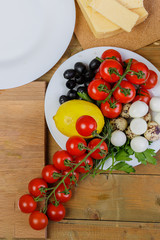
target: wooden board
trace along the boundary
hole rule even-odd
[[[159,12],[160,6],[160,1],[158,0],[144,0],[144,4],[146,9],[149,13],[149,15],[147,19],[142,23],[135,27],[134,28],[130,33],[126,33],[124,32],[109,38],[98,39],[94,36],[89,27],[87,22],[83,16],[83,15],[77,4],[76,20],[75,33],[80,43],[84,49],[101,46],[111,46],[125,48],[131,50],[135,50],[145,46],[151,43],[160,39],[160,16]]]
[[[18,200],[20,196],[28,192],[27,186],[29,181],[33,178],[40,176],[42,167],[44,166],[45,152],[44,153],[45,141],[44,106],[45,82],[35,82],[28,85],[20,87],[15,89],[0,91],[0,190],[1,194],[0,201],[0,238],[5,238],[10,239],[15,238],[45,238],[46,232],[45,230],[39,231],[32,230],[28,222],[28,214],[21,213],[18,208]]]

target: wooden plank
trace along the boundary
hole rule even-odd
[[[160,224],[145,223],[141,223],[119,222],[97,221],[69,220],[65,220],[59,223],[50,223],[48,234],[49,239],[62,240],[60,239],[71,240],[107,240],[105,239],[114,240],[159,240],[160,238]]]
[[[29,227],[28,218],[29,214],[22,214],[18,208],[18,200],[20,196],[28,192],[27,186],[29,181],[33,178],[40,176],[41,170],[44,165],[44,161],[45,157],[44,152],[44,139],[45,135],[44,114],[44,106],[45,82],[35,82],[15,89],[0,91],[0,169],[0,192],[1,190],[0,207],[1,212],[0,217],[0,237],[3,238],[11,239],[15,237],[20,238],[45,238],[46,234],[45,230],[38,232]]]

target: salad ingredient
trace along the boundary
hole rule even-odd
[[[87,157],[86,161],[82,163],[81,163],[79,167],[77,167],[76,172],[81,173],[86,173],[90,171],[93,167],[93,161],[91,157],[89,157],[91,156]],[[75,161],[77,164],[81,162],[83,158],[84,159],[87,155],[88,154],[84,154],[80,156],[75,158]]]
[[[110,120],[110,124],[112,128],[113,131],[116,130],[124,131],[127,127],[128,124],[126,119],[125,119],[121,117],[118,117],[120,118]]]
[[[59,103],[62,104],[70,99],[66,96],[65,95],[61,95],[59,99]]]
[[[87,151],[84,149],[80,149],[83,147],[87,147],[87,143],[86,142],[82,137],[77,136],[73,136],[69,138],[66,143],[66,148],[69,154],[71,154],[73,156],[78,156],[82,155]]]
[[[72,172],[74,173],[70,173],[64,181],[65,184],[69,186],[69,185],[73,185],[77,183],[79,178],[79,173],[77,172]],[[64,177],[66,175],[70,172],[71,169],[69,169],[64,171],[63,172]]]
[[[141,101],[137,101],[131,104],[133,105],[130,106],[129,113],[130,117],[137,118],[139,118],[145,116],[148,112],[148,105],[145,103]]]
[[[110,97],[112,98],[104,103],[101,103],[101,104],[100,108],[104,116],[108,118],[115,118],[119,116],[122,110],[122,104],[118,102],[115,101],[114,98]]]
[[[158,113],[154,116],[156,117],[154,118],[156,122],[160,125],[160,113]]]
[[[66,202],[69,201],[72,195],[72,191],[67,187],[64,186],[64,184],[62,184],[56,189],[55,193],[56,199],[62,203],[62,202]]]
[[[141,87],[145,89],[151,89],[155,87],[158,81],[158,77],[156,73],[154,71],[150,70],[149,71],[149,75],[147,79],[143,85]]]
[[[76,124],[76,129],[78,133],[82,136],[86,137],[91,136],[93,132],[97,129],[97,123],[93,117],[86,115],[81,116],[77,121]]]
[[[65,210],[64,206],[60,203],[59,202],[58,206],[56,206],[51,203],[48,205],[47,211],[47,215],[48,217],[51,221],[55,221],[57,222],[62,220],[65,216],[66,211]]]
[[[24,194],[26,195],[21,196],[19,200],[19,206],[20,210],[24,213],[30,213],[34,211],[37,207],[37,203],[35,202],[33,197],[29,194]]]
[[[130,117],[129,112],[129,108],[130,110],[131,104],[129,103],[125,104],[124,104],[122,108],[122,110],[120,116],[122,116],[124,118],[128,119]]]
[[[92,60],[89,64],[89,69],[93,71],[97,70],[99,67],[101,63],[100,62],[100,61],[95,58],[95,59]]]
[[[70,89],[72,89],[76,86],[76,82],[73,80],[68,80],[66,83],[66,87]]]
[[[38,211],[34,211],[33,214],[32,212],[29,218],[29,222],[31,227],[36,230],[41,230],[45,228],[48,224],[48,220],[47,216],[43,213]]]
[[[134,149],[132,150],[136,152],[140,153],[138,152],[143,152],[147,149],[149,145],[147,139],[141,136],[138,136],[132,139],[130,144],[132,149]]]
[[[53,177],[54,172],[55,173],[59,174],[60,172],[59,170],[54,167],[54,166],[50,164],[51,165],[46,165],[42,170],[42,178],[48,183],[56,183],[54,182],[58,181],[59,177]]]
[[[104,51],[101,57],[101,58],[105,60],[106,59],[112,59],[116,60],[121,63],[122,63],[122,58],[119,52],[113,49],[109,49],[105,51]]]
[[[160,127],[156,122],[152,121],[148,123],[148,128],[147,130],[144,134],[145,138],[149,140],[147,141],[155,141],[159,139],[160,137]]]
[[[130,127],[129,125],[125,131],[125,135],[126,133],[127,138],[132,139],[137,136],[137,135],[132,132]]]
[[[81,62],[77,62],[76,64],[75,62],[74,68],[76,71],[76,73],[77,71],[80,75],[85,73],[86,71],[87,70],[85,65]]]
[[[81,83],[82,85],[85,81],[84,75],[79,76],[78,74],[75,78],[75,82],[80,85]]]
[[[65,79],[69,79],[73,78],[76,74],[76,71],[73,69],[67,69],[64,73],[63,75]]]
[[[70,100],[74,99],[78,99],[78,95],[76,90],[71,89],[71,90],[68,91],[67,95]]]
[[[135,98],[136,92],[135,88],[130,82],[126,81],[123,80],[120,84],[120,86],[116,88],[116,89],[113,93],[113,95],[116,100],[121,103],[128,103],[130,102]]]
[[[124,61],[123,64],[125,68],[126,68],[126,67],[128,64],[130,60],[131,59],[128,59]],[[132,58],[132,64],[133,64],[139,61],[137,61],[137,60]]]
[[[146,132],[147,128],[147,124],[145,120],[141,118],[135,118],[137,119],[133,119],[130,124],[130,128],[133,133],[137,135],[141,135]]]
[[[148,106],[151,99],[150,93],[145,89],[141,88],[137,90],[137,95],[134,99],[133,102],[138,101],[142,101],[146,103]]]
[[[143,118],[147,123],[151,121],[152,119],[150,112],[148,112]]]
[[[117,82],[120,78],[120,77],[123,73],[123,68],[121,64],[117,61],[112,59],[107,59],[101,63],[99,70],[100,74],[104,80],[108,81],[106,82],[110,82],[112,83]],[[118,72],[119,75],[115,74],[115,72]]]
[[[42,195],[40,190],[38,189],[46,188],[48,187],[47,183],[41,178],[35,178],[33,179],[29,182],[28,187],[29,192],[32,196],[37,197],[40,195]]]
[[[160,97],[152,97],[151,101],[150,99],[150,104],[149,105],[152,111],[156,112],[160,112]]]
[[[149,74],[149,70],[147,66],[143,63],[141,62],[137,62],[133,64],[132,63],[130,70],[136,72],[134,73],[130,73],[126,75],[126,79],[132,83],[135,84],[139,84],[137,85],[145,83],[146,79],[147,79]]]
[[[99,133],[101,132],[104,125],[104,116],[103,116],[101,111],[95,104],[82,100],[70,100],[61,105],[58,110],[56,114],[53,118],[55,122],[56,126],[61,133],[69,137],[72,136],[79,136],[79,135],[76,129],[76,122],[78,119],[79,118],[84,115],[88,115],[94,118],[97,123],[97,130]]]
[[[91,155],[92,158],[97,159],[99,160],[103,158],[107,155],[108,151],[108,147],[106,143],[104,142],[102,142],[99,148],[100,149],[95,150]],[[97,138],[95,138],[89,142],[88,146],[91,150],[100,143],[101,139]]]
[[[85,81],[89,81],[93,80],[93,79],[95,75],[96,74],[92,71],[91,70],[87,70],[84,75],[85,79]]]
[[[119,130],[117,130],[113,132],[111,136],[111,143],[115,146],[119,147],[123,146],[126,142],[127,139],[125,133]]]
[[[73,163],[73,158],[68,152],[64,150],[62,150],[55,152],[55,154],[53,156],[53,163],[55,167],[59,170],[66,170],[70,168],[69,165],[72,161]]]
[[[109,91],[111,88],[110,84],[105,81],[106,80],[100,79],[95,80],[91,81],[88,87],[88,93],[91,98],[95,100],[103,100],[109,95]]]

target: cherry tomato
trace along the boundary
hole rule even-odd
[[[94,78],[95,79],[102,79],[102,78],[99,72],[97,72]]]
[[[43,213],[38,211],[34,211],[34,212],[30,214],[29,221],[30,226],[35,230],[41,230],[45,228],[48,224],[48,220],[47,216]]]
[[[76,129],[79,134],[85,137],[92,135],[93,131],[95,131],[97,128],[97,123],[93,117],[86,115],[81,116],[77,121],[76,124]]]
[[[109,49],[104,52],[103,53],[101,57],[102,59],[106,59],[111,58],[115,60],[116,60],[121,63],[122,61],[122,60],[121,56],[119,52],[113,49]]]
[[[149,70],[147,66],[143,63],[141,62],[137,62],[133,64],[132,63],[130,70],[134,71],[135,72],[140,74],[142,76],[138,76],[134,73],[133,72],[126,75],[126,79],[132,83],[135,84],[139,84],[137,85],[145,83],[146,79],[147,79],[149,74]]]
[[[29,193],[35,197],[41,196],[42,195],[39,189],[42,187],[44,188],[48,188],[48,186],[46,182],[41,178],[36,178],[34,179],[33,179],[29,182],[28,187]]]
[[[108,148],[106,143],[104,142],[103,141],[101,145],[100,145],[100,149],[97,149],[97,150],[94,151],[90,156],[95,159],[99,159],[97,160],[104,158],[108,152]],[[91,140],[88,145],[88,146],[91,150],[98,145],[101,140],[102,139],[96,138],[92,140]],[[103,151],[104,151],[104,153],[100,153],[100,150],[101,149]]]
[[[136,92],[135,88],[130,82],[126,81],[123,80],[120,84],[120,86],[116,88],[116,89],[113,93],[114,98],[117,100],[121,103],[128,103],[130,102],[135,98]]]
[[[53,183],[57,181],[58,181],[59,177],[53,178],[53,173],[60,173],[60,171],[56,169],[53,165],[46,165],[42,170],[42,178],[48,183]]]
[[[157,72],[155,72],[151,70],[149,70],[149,75],[146,81],[143,85],[141,85],[142,88],[147,89],[151,89],[155,87],[158,81],[158,77],[156,73]]]
[[[36,208],[37,206],[37,202],[35,202],[33,197],[29,194],[24,194],[26,195],[21,196],[19,200],[19,206],[20,210],[24,213],[29,213],[33,212]]]
[[[128,59],[124,61],[123,64],[125,68],[126,68],[128,64],[130,59]],[[137,60],[132,58],[132,64],[139,62]]]
[[[81,145],[85,147],[87,146],[87,144],[85,140],[81,137],[77,136],[73,136],[69,138],[66,143],[66,148],[68,152],[69,153],[73,156],[79,156],[85,153],[87,151],[84,149],[81,150],[79,149]]]
[[[66,185],[73,185],[78,181],[79,177],[79,173],[78,172],[74,172],[74,174],[72,173],[71,172],[67,178],[66,176],[66,179],[64,181]],[[72,169],[67,170],[63,171],[63,175],[67,175],[70,171]],[[76,181],[74,181],[72,180],[71,182],[71,177],[74,175]]]
[[[65,208],[60,202],[58,206],[56,206],[51,203],[48,205],[47,211],[47,215],[50,220],[53,221],[59,222],[60,221],[65,217]]]
[[[65,189],[65,187],[62,183],[56,190],[55,193],[56,199],[61,202],[65,202],[69,201],[72,195],[72,191],[68,189],[68,194],[66,194],[64,193]]]
[[[53,156],[53,163],[55,167],[59,170],[65,170],[70,168],[70,166],[66,166],[65,163],[66,160],[68,160],[68,162],[73,162],[73,158],[72,157],[68,152],[64,150],[59,150],[61,151],[57,151]]]
[[[112,59],[109,59],[105,60],[105,61],[101,63],[99,70],[100,74],[104,80],[108,81],[106,82],[112,82],[110,83],[117,82],[120,78],[120,77],[114,73],[112,73],[113,68],[114,69],[121,75],[123,74],[123,68],[121,64],[117,61]]]
[[[137,91],[137,95],[134,99],[133,102],[138,101],[142,101],[149,105],[149,103],[151,99],[150,93],[145,89],[140,89]]]
[[[93,167],[93,161],[91,157],[89,156],[86,160],[86,161],[82,163],[78,168],[77,166],[76,172],[82,173],[86,173],[89,172],[89,170],[84,168],[84,167],[89,166],[90,171],[91,170]],[[80,156],[75,158],[75,162],[78,163],[82,161],[86,156],[88,154],[84,154]]]
[[[102,102],[100,107],[102,112],[105,117],[110,118],[117,118],[120,114],[122,110],[122,104],[120,103],[115,101],[115,99],[111,97],[112,98],[104,103],[103,104]]]
[[[109,91],[111,88],[110,84],[106,82],[107,81],[100,79],[95,80],[91,81],[88,87],[88,93],[91,98],[95,100],[103,100],[109,95]]]

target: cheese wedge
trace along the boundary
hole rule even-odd
[[[143,6],[143,0],[116,0],[125,7],[129,9],[140,8],[144,7]]]
[[[118,2],[115,0],[92,0],[92,2],[88,4],[96,11],[103,15],[104,17],[112,22],[117,25],[124,30],[128,32],[130,32],[135,25],[139,17],[139,15],[133,12],[126,8]]]
[[[92,9],[92,8],[88,6],[88,0],[77,0],[77,1],[82,12],[89,26],[96,38],[105,38],[113,36],[122,32],[124,31],[107,19],[97,12]],[[147,18],[148,14],[144,7],[140,8],[131,10],[140,16],[136,24],[138,24],[142,22]]]

